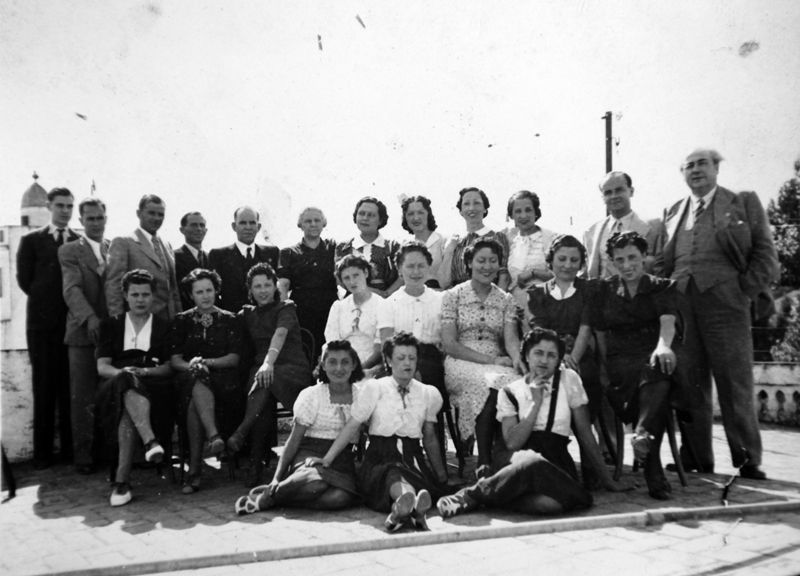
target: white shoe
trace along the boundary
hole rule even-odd
[[[110,505],[113,507],[117,507],[122,506],[128,503],[132,500],[132,493],[129,484],[125,483],[117,483],[114,488],[110,497]]]
[[[153,440],[146,445],[145,460],[148,462],[160,463],[163,459],[164,453],[164,449],[157,441]]]

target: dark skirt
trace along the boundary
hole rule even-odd
[[[626,423],[631,423],[637,420],[639,411],[638,400],[638,390],[646,384],[672,380],[671,376],[663,373],[659,367],[653,367],[649,365],[650,353],[646,355],[631,356],[623,355],[616,355],[608,358],[607,366],[610,383],[607,392],[609,402],[617,415]]]
[[[568,475],[574,480],[578,479],[577,467],[567,448],[571,438],[556,433],[544,431],[532,431],[526,443],[520,450],[530,450],[540,455]],[[514,452],[505,448],[505,444],[501,442],[502,448],[494,453],[492,464],[492,472],[495,473],[510,463]]]
[[[273,381],[269,389],[269,395],[277,399],[285,409],[292,410],[295,401],[300,392],[305,388],[313,384],[313,377],[310,370],[307,365],[291,364],[274,364]],[[255,375],[261,365],[254,365],[250,371],[244,392],[245,398],[253,383]]]
[[[398,474],[417,491],[424,489],[429,490],[434,502],[447,493],[447,486],[438,482],[426,461],[419,439],[395,436],[390,437],[370,435],[368,447],[358,475],[359,486],[364,496],[366,505],[375,511],[388,512],[393,502],[389,492],[391,483]]]
[[[212,370],[203,382],[211,391],[214,397],[215,413],[215,419],[219,433],[224,439],[234,432],[244,416],[245,397],[239,382],[239,375],[237,367],[219,370]],[[192,392],[197,378],[189,372],[184,372],[178,376],[178,384],[180,392],[181,417],[184,422],[192,396]]]
[[[157,440],[164,446],[171,445],[172,432],[175,421],[175,400],[172,380],[168,378],[140,378],[129,372],[123,371],[119,375],[101,381],[98,389],[97,400],[97,409],[107,448],[113,451],[117,447],[119,422],[124,412],[124,395],[129,389],[150,400],[150,422]]]
[[[290,476],[308,481],[323,481],[333,487],[338,488],[359,497],[356,485],[356,476],[352,446],[346,448],[340,453],[329,467],[315,466],[309,467],[305,465],[305,460],[309,457],[324,457],[334,440],[313,438],[305,436],[302,440],[288,472],[286,477]]]

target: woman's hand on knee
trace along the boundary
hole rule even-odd
[[[661,372],[669,375],[673,373],[676,367],[676,356],[670,347],[663,345],[658,345],[651,355],[650,360],[650,365],[655,368],[660,368]]]

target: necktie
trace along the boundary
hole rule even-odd
[[[200,250],[198,253],[198,262],[201,268],[207,268],[207,257],[204,251]]]
[[[58,228],[57,231],[57,241],[56,239],[57,246],[60,246],[64,244],[65,238],[65,230],[62,228]]]
[[[248,263],[252,261],[252,248],[248,246],[247,251],[246,258],[248,262]]]
[[[611,236],[622,232],[622,224],[620,220],[616,220],[612,228],[611,232]]]
[[[694,212],[694,218],[695,222],[696,222],[705,209],[705,205],[704,201],[701,197],[698,201],[697,205]]]
[[[101,241],[100,245],[100,249],[101,259],[102,260],[101,264],[103,264],[103,265],[107,263],[107,254],[108,250],[105,244]]]

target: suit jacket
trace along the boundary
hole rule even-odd
[[[163,241],[166,263],[166,269],[162,264],[151,243],[141,230],[137,229],[131,235],[114,238],[110,244],[105,292],[109,315],[114,316],[124,313],[124,301],[121,286],[122,276],[128,271],[139,268],[145,269],[152,273],[156,280],[152,313],[170,319],[181,310],[181,306],[175,270],[174,254],[169,244]]]
[[[652,273],[655,261],[663,248],[663,226],[659,220],[643,221],[634,211],[629,228],[644,237],[648,243],[648,253],[645,263],[645,272]],[[614,218],[610,215],[594,224],[584,233],[584,242],[587,252],[587,264],[586,277],[591,278],[598,278],[600,274],[601,251],[605,251],[605,246],[600,246],[600,241],[607,227],[613,225]]]
[[[185,244],[174,252],[175,260],[176,276],[178,283],[181,301],[183,310],[187,310],[194,307],[194,303],[187,293],[182,288],[180,284],[181,280],[190,272],[194,269],[202,266],[201,262],[197,260]],[[208,268],[208,262],[204,265]]]
[[[754,302],[769,298],[769,284],[779,279],[779,264],[765,212],[757,195],[748,191],[737,193],[718,186],[714,196],[712,204],[715,239],[733,267],[739,272],[739,283],[742,290]],[[690,199],[688,196],[673,205],[664,212],[663,221],[665,229],[665,245],[661,256],[656,263],[656,272],[660,275],[668,277],[673,274],[675,261],[675,241],[679,225],[690,206]]]
[[[61,265],[63,280],[63,296],[68,308],[65,337],[65,344],[73,346],[93,346],[97,344],[89,334],[89,322],[98,323],[107,316],[105,293],[106,264],[98,261],[89,243],[83,236],[76,241],[64,244],[58,251],[58,257]],[[103,238],[101,245],[107,253],[111,242]]]
[[[28,330],[43,331],[57,330],[59,334],[63,334],[67,312],[67,306],[62,295],[62,273],[58,258],[58,244],[49,231],[49,225],[30,232],[21,238],[17,254],[17,278],[19,286],[27,296],[27,322],[26,326]],[[80,237],[71,230],[67,229],[65,244],[76,240]]]
[[[208,254],[209,267],[214,270],[220,275],[222,282],[219,298],[219,306],[224,309],[236,313],[241,309],[243,305],[249,302],[246,281],[247,267],[245,257],[239,252],[238,247],[234,244],[223,248],[212,249]],[[279,247],[255,244],[254,263],[263,262],[269,263],[277,273],[279,259]]]

